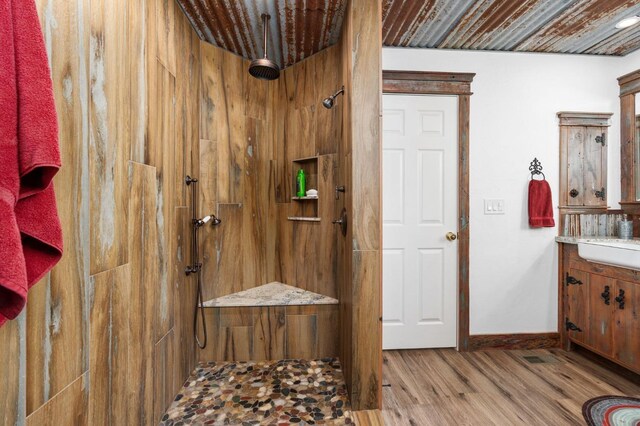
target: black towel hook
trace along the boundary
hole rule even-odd
[[[542,171],[543,168],[540,162],[537,158],[533,158],[535,159],[530,163],[529,170],[531,173],[531,179],[533,179],[535,175],[542,175],[543,180],[547,180],[543,172]]]

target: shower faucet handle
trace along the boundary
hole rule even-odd
[[[199,272],[202,268],[202,263],[196,263],[192,266],[189,266],[185,267],[185,274],[188,276],[193,273],[195,273]]]

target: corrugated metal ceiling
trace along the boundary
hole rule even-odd
[[[261,16],[264,12],[270,15],[268,47],[269,58],[273,60],[283,68],[301,60],[337,42],[341,33],[343,17],[347,0],[177,0],[199,36],[204,40],[249,59],[254,59],[263,56],[263,32]]]
[[[383,0],[383,45],[388,46],[482,50],[625,55],[640,48],[640,24],[620,31],[614,25],[623,18],[640,14],[640,2],[636,0]],[[299,61],[335,43],[340,37],[347,0],[176,0],[202,39],[249,59],[263,57],[261,13],[271,14],[268,46],[269,56],[283,68]]]
[[[623,55],[640,48],[640,24],[625,30],[616,29],[615,24],[623,18],[640,14],[640,2],[636,0],[430,0],[423,1],[405,0],[383,0],[383,43],[387,46],[417,47],[482,50]]]

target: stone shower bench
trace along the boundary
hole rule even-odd
[[[200,362],[221,361],[261,361],[265,360],[334,358],[338,356],[339,326],[339,303],[337,299],[278,282],[273,282],[250,289],[209,300],[204,303],[207,329],[208,345],[204,350],[198,350]]]
[[[309,291],[278,282],[273,282],[256,287],[213,299],[204,303],[204,307],[247,307],[270,306],[318,305],[338,305],[338,300],[333,298]]]

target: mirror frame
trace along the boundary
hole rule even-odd
[[[636,197],[640,184],[638,181],[638,163],[640,159],[636,156],[640,143],[636,136],[635,99],[636,94],[640,93],[640,69],[618,78],[618,82],[620,87],[621,117],[621,197],[620,203],[624,212],[632,214],[640,214],[640,202]]]

